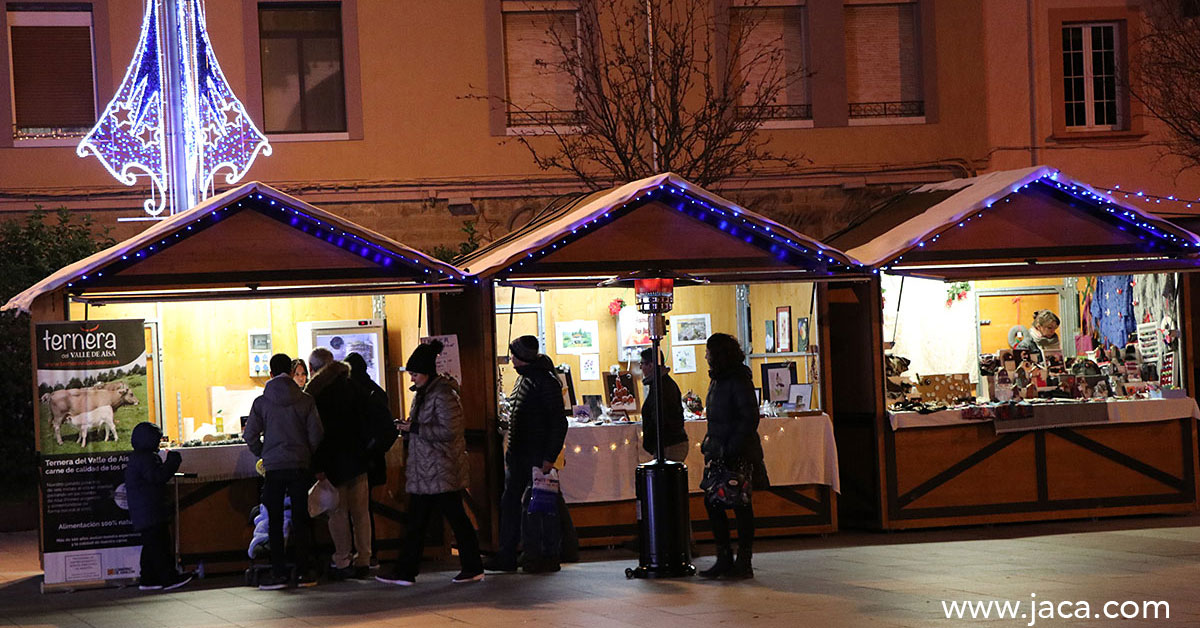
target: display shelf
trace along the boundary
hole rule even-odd
[[[807,358],[816,357],[820,354],[812,352],[789,352],[773,353],[754,353],[747,356],[751,359],[767,359],[785,357],[805,357]]]

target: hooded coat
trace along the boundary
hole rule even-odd
[[[366,472],[368,468],[367,443],[369,439],[365,423],[365,402],[367,394],[349,379],[350,367],[341,361],[333,361],[314,373],[304,390],[313,397],[324,431],[324,438],[313,455],[313,471],[325,473],[330,482],[336,486],[341,485]]]
[[[272,378],[266,383],[263,394],[254,400],[246,424],[243,437],[251,451],[262,459],[265,471],[297,469],[307,471],[311,466],[313,456],[324,436],[324,430],[313,398],[302,391],[287,373]]]
[[[136,425],[131,434],[131,443],[134,450],[129,456],[125,474],[125,485],[128,508],[134,529],[141,532],[169,520],[165,501],[167,484],[181,465],[181,455],[176,451],[168,452],[165,463],[158,455],[159,445],[162,435],[158,427],[147,422]]]
[[[753,466],[752,486],[756,489],[769,487],[761,441],[758,433],[759,409],[751,372],[747,366],[739,365],[729,373],[710,372],[710,384],[706,399],[707,433],[702,448],[706,462],[719,458],[732,467],[740,460]]]
[[[562,387],[549,357],[542,353],[532,362],[515,368],[519,377],[510,400],[511,413],[510,420],[509,446],[506,459],[510,465],[518,463],[540,466],[543,461],[555,461],[562,449],[567,431],[567,424],[562,394]]]
[[[409,494],[436,494],[463,490],[470,484],[464,432],[464,415],[457,382],[450,377],[439,375],[430,380],[425,386],[416,390],[409,417],[411,424],[409,438],[406,489]]]

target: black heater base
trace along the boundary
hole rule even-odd
[[[686,577],[694,575],[697,569],[690,561],[690,519],[687,488],[687,467],[683,463],[657,460],[637,466],[636,481],[640,558],[638,567],[625,570],[626,578],[663,578]]]

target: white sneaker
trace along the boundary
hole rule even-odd
[[[415,585],[415,579],[409,579],[402,577],[385,577],[381,575],[376,575],[375,579],[380,582],[393,585],[409,587]]]
[[[194,577],[191,573],[190,574],[182,575],[173,583],[162,587],[164,591],[168,591],[177,589],[189,583]]]
[[[152,591],[164,589],[162,585],[152,585],[148,584],[146,585],[139,585],[139,591]]]

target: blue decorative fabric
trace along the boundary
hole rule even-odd
[[[1133,294],[1130,275],[1099,276],[1096,290],[1091,303],[1090,312],[1104,344],[1123,347],[1127,344],[1129,336],[1136,328],[1136,322],[1133,311]]]

